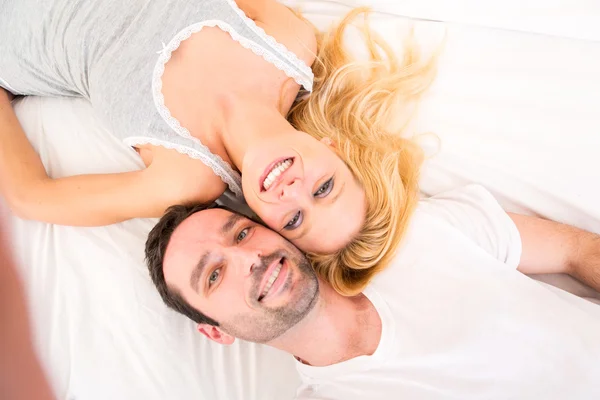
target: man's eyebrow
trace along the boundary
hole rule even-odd
[[[190,285],[195,292],[198,293],[198,283],[201,276],[205,268],[211,252],[206,251],[202,256],[197,264],[194,268],[190,277]]]
[[[197,264],[194,268],[190,277],[190,285],[193,290],[198,293],[199,280],[202,275],[211,254],[208,250],[202,256]],[[221,234],[226,235],[233,229],[238,221],[246,217],[236,213],[232,213],[224,224],[221,228]]]
[[[228,218],[224,225],[222,226],[221,230],[221,234],[223,235],[227,235],[234,227],[238,221],[245,218],[245,217],[241,215],[236,213],[232,213]]]

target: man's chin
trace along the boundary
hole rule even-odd
[[[258,293],[253,293],[254,298],[255,310],[248,314],[238,315],[231,319],[233,325],[222,324],[224,330],[231,335],[240,339],[257,343],[268,344],[287,334],[307,317],[318,302],[319,296],[319,281],[311,266],[306,262],[298,264],[293,260],[282,285],[278,287],[276,292],[266,296],[260,301]]]

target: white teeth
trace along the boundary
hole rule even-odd
[[[277,278],[281,270],[282,266],[281,262],[274,270],[269,279],[260,297],[260,299],[264,298],[267,295],[273,284]]]
[[[293,164],[292,158],[287,160],[277,163],[272,169],[264,180],[263,185],[264,190],[268,190],[275,180],[279,176]]]

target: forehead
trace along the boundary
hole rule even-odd
[[[200,250],[221,242],[224,240],[227,228],[232,228],[237,222],[248,219],[244,216],[221,209],[209,209],[195,213],[182,222],[175,230],[172,235],[166,250],[164,263],[166,267],[176,261],[180,262],[190,257],[197,257]]]
[[[178,287],[181,280],[187,277],[193,268],[199,261],[199,256],[225,242],[226,236],[225,228],[233,228],[239,221],[247,221],[247,217],[221,209],[209,209],[195,213],[182,222],[175,230],[172,235],[166,250],[163,265],[163,273],[168,284],[174,284]]]
[[[240,214],[237,214],[227,210],[216,208],[201,211],[194,214],[185,220],[177,227],[172,236],[171,242],[176,244],[181,243],[216,240],[222,238],[228,229],[226,228],[232,228],[239,220],[247,220],[247,218]]]
[[[308,251],[313,251],[317,253],[331,253],[336,251],[345,246],[357,235],[364,223],[366,212],[366,207],[365,192],[355,179],[352,178],[343,183],[344,187],[342,192],[339,196],[333,203],[326,207],[317,207],[314,212],[309,233],[303,238],[299,239],[297,243],[298,247],[303,248]]]

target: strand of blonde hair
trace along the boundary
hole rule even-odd
[[[387,266],[393,260],[418,199],[418,181],[423,155],[419,146],[407,137],[406,130],[421,97],[435,77],[436,57],[422,57],[412,35],[407,41],[404,55],[399,60],[392,48],[369,28],[367,19],[368,9],[360,8],[352,11],[333,29],[325,33],[317,33],[318,51],[313,70],[315,77],[312,94],[298,101],[291,109],[288,118],[294,127],[311,135],[319,140],[327,138],[333,142],[339,155],[349,167],[366,193],[367,207],[365,222],[361,230],[347,246],[332,254],[308,254],[316,271],[341,294],[354,295],[362,291],[375,274]],[[368,60],[354,60],[344,47],[344,36],[349,26],[361,15],[366,19],[362,29],[368,54]],[[391,129],[393,120],[397,125]]]

